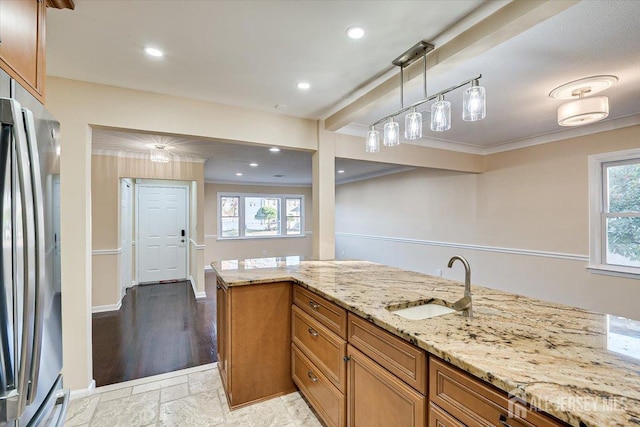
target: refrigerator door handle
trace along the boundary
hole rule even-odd
[[[44,292],[46,284],[45,259],[45,246],[44,199],[41,177],[40,164],[34,118],[32,112],[27,109],[22,109],[25,125],[27,143],[31,166],[30,170],[34,202],[35,224],[36,266],[34,327],[33,338],[33,350],[30,369],[30,384],[27,396],[27,404],[32,403],[36,396],[38,383],[42,345],[44,306]]]
[[[19,363],[17,367],[17,380],[12,398],[7,399],[7,412],[8,418],[18,419],[25,409],[29,384],[28,365],[32,358],[33,334],[34,330],[30,325],[34,316],[35,303],[34,298],[36,276],[35,271],[35,245],[31,243],[35,241],[34,218],[34,202],[32,189],[29,156],[21,107],[15,99],[7,98],[0,98],[0,118],[2,122],[12,126],[18,166],[18,182],[21,193],[21,203],[23,234],[23,238],[27,244],[23,244],[24,260],[22,267],[24,271],[24,291],[22,315],[22,330]]]
[[[62,383],[62,375],[60,374],[57,378],[50,391],[34,415],[28,423],[26,427],[39,427],[46,423],[46,426],[62,427],[64,424],[70,398],[70,391],[67,389],[62,390],[60,387]],[[54,411],[58,405],[60,408],[55,425],[51,419],[51,418]]]

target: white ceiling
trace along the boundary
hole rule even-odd
[[[93,152],[99,154],[148,158],[150,151],[148,144],[163,144],[174,148],[169,151],[172,159],[205,162],[205,182],[261,185],[312,186],[312,152],[283,149],[279,152],[273,153],[267,147],[245,144],[240,144],[199,138],[141,133],[108,129],[94,129],[92,134]],[[340,184],[410,170],[414,168],[384,163],[344,159],[336,159],[336,183]],[[252,162],[258,163],[257,167],[249,166]],[[242,172],[242,176],[235,175]]]
[[[442,44],[509,1],[200,1],[76,0],[76,10],[49,10],[47,18],[47,70],[50,75],[181,96],[316,119],[327,117],[398,72],[390,61],[421,39]],[[486,153],[615,127],[624,123],[640,123],[640,24],[640,1],[583,1],[474,58],[469,58],[446,73],[429,79],[429,94],[481,73],[481,84],[487,88],[487,119],[469,124],[460,119],[462,89],[448,95],[453,107],[453,125],[451,131],[435,134],[428,129],[429,114],[425,112],[424,137],[413,144],[480,153]],[[166,136],[179,155],[207,157],[206,177],[207,181],[307,185],[311,182],[311,153],[288,150],[274,157],[263,148],[215,141]],[[596,74],[614,74],[620,81],[602,94],[610,98],[610,115],[607,121],[568,130],[556,124],[556,108],[563,102],[547,97],[553,88],[569,81]],[[94,132],[94,148],[135,152],[153,136],[102,130]],[[399,92],[338,131],[364,136],[368,124],[399,108]],[[402,170],[393,165],[373,164],[368,167],[356,162],[343,168],[353,171],[337,178],[340,183],[361,176]],[[407,103],[420,98],[420,78],[405,87]],[[344,31],[355,24],[368,32],[362,40],[348,40]],[[148,45],[164,49],[166,57],[153,60],[141,52]],[[302,80],[312,83],[308,92],[297,89],[296,84]],[[261,164],[261,168],[248,168],[251,160]],[[275,104],[285,104],[289,108],[274,110]],[[235,177],[237,170],[245,175]]]

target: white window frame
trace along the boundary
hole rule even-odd
[[[605,167],[613,163],[618,163],[622,164],[626,162],[640,161],[640,148],[621,151],[589,155],[589,238],[590,244],[588,269],[594,273],[611,275],[638,279],[640,275],[640,267],[623,266],[614,264],[606,263],[606,220],[608,216],[605,210],[607,190],[604,185],[606,177],[604,173]],[[638,216],[634,214],[630,216]]]
[[[301,194],[280,194],[258,193],[243,193],[219,192],[217,195],[217,225],[218,229],[217,240],[237,240],[270,239],[293,238],[305,237],[305,197]],[[280,224],[280,234],[276,235],[256,236],[245,236],[245,197],[269,198],[274,199],[279,197],[280,201],[279,217],[278,220]],[[222,237],[221,199],[224,197],[239,197],[238,211],[239,217],[239,236]],[[286,199],[301,199],[300,220],[300,234],[287,234],[286,219],[287,219],[286,210]]]

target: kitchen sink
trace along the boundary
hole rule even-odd
[[[456,312],[455,308],[448,307],[437,301],[430,301],[423,304],[405,308],[386,307],[389,311],[404,318],[412,320],[419,320],[431,318]]]

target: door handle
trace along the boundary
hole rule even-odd
[[[46,285],[45,256],[45,241],[44,210],[43,206],[44,200],[41,178],[40,164],[34,118],[32,112],[23,108],[22,110],[25,124],[27,145],[31,164],[31,176],[35,214],[36,273],[35,292],[33,351],[30,369],[30,384],[27,397],[27,404],[32,403],[36,396],[40,366],[40,358],[42,345],[44,298],[44,289]]]
[[[21,218],[23,230],[23,260],[22,265],[16,265],[16,269],[22,269],[24,283],[15,283],[16,287],[23,285],[23,301],[22,328],[19,363],[17,367],[18,377],[15,387],[15,392],[6,400],[7,404],[5,410],[9,419],[17,419],[23,414],[27,401],[29,383],[28,366],[32,361],[34,328],[30,327],[34,313],[35,305],[34,296],[36,284],[35,252],[35,243],[34,204],[29,155],[21,106],[16,100],[8,98],[0,98],[0,113],[2,122],[11,125],[15,144],[17,162],[18,182],[21,194]]]

